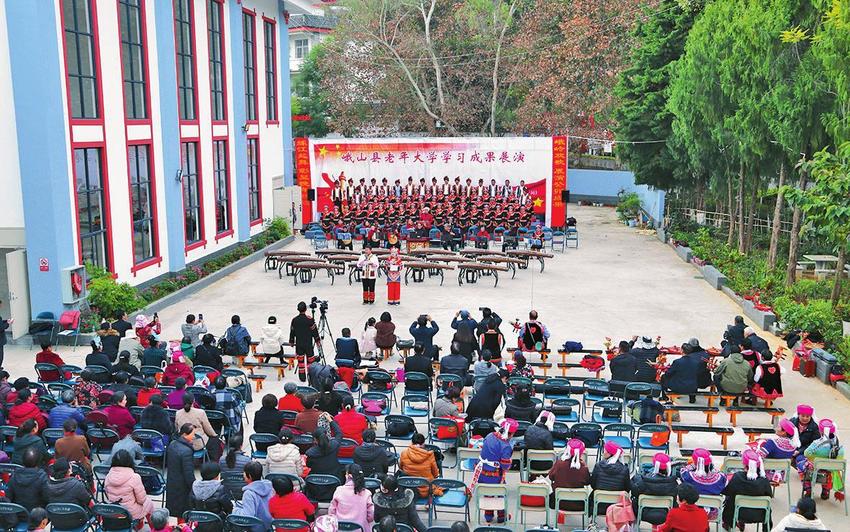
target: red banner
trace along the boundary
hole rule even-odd
[[[305,226],[312,221],[312,205],[308,198],[308,192],[312,185],[310,166],[309,139],[303,137],[295,138],[295,163],[297,180],[297,184],[301,187],[302,199],[302,221]]]
[[[565,136],[557,136],[552,138],[552,147],[553,151],[552,158],[552,205],[550,227],[560,227],[565,225],[566,217],[566,206],[562,199],[562,192],[567,190],[567,148],[568,138]]]

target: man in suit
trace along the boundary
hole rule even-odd
[[[4,354],[4,347],[7,343],[6,330],[13,324],[14,320],[10,318],[5,320],[0,317],[0,368],[4,367],[3,366]],[[0,301],[0,305],[2,305],[2,301]]]

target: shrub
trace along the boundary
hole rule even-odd
[[[139,296],[135,288],[126,283],[118,283],[109,275],[106,276],[97,276],[88,283],[88,303],[100,316],[113,316],[119,311],[133,312],[143,307],[145,303]]]
[[[841,340],[842,332],[841,324],[834,312],[828,299],[811,299],[806,303],[798,303],[788,296],[780,296],[775,299],[773,303],[774,310],[780,318],[787,330],[821,331],[828,344],[835,345]]]
[[[636,219],[641,209],[641,201],[639,195],[634,192],[628,192],[620,195],[618,204],[616,210],[621,220],[626,221]]]

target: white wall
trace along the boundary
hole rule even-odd
[[[21,247],[25,245],[24,236],[24,221],[20,169],[18,162],[18,149],[14,104],[5,9],[0,8],[0,125],[0,160],[2,164],[2,193],[0,193],[0,247]]]

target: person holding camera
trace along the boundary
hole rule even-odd
[[[416,321],[411,324],[409,328],[409,332],[414,339],[415,343],[423,346],[424,354],[428,357],[437,360],[437,352],[433,344],[433,338],[438,333],[439,329],[438,325],[434,322],[430,315],[423,314],[418,317]]]
[[[488,329],[488,325],[491,320],[494,322],[496,331],[500,331],[499,328],[502,322],[502,318],[498,314],[487,307],[479,307],[478,309],[482,314],[482,319],[477,325],[476,336],[480,337],[482,335],[486,333]]]
[[[289,343],[295,346],[295,351],[297,358],[298,375],[301,382],[306,382],[307,378],[307,369],[310,364],[315,362],[318,358],[314,352],[314,345],[321,345],[321,341],[315,321],[312,317],[306,315],[307,309],[307,304],[302,301],[296,306],[299,314],[292,319],[290,328]]]
[[[361,271],[361,280],[363,288],[363,304],[373,304],[375,300],[375,285],[380,264],[377,256],[373,255],[371,249],[368,245],[364,245],[362,253],[359,257],[356,265]]]

